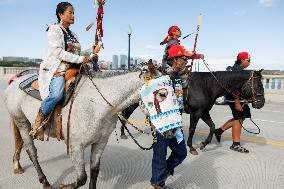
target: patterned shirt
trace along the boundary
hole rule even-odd
[[[78,55],[82,54],[81,53],[81,46],[76,35],[68,28],[67,28],[65,32],[62,28],[62,30],[64,34],[65,48],[66,51]],[[61,63],[58,68],[56,72],[57,73],[64,74],[69,67],[69,64],[66,62],[61,62]]]

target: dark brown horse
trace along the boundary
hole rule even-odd
[[[191,78],[187,89],[184,89],[184,104],[186,113],[190,114],[190,121],[189,134],[187,144],[192,154],[196,155],[198,154],[196,150],[192,145],[192,139],[195,132],[196,126],[200,118],[209,126],[210,132],[208,136],[205,141],[200,143],[200,149],[206,148],[204,147],[211,142],[215,129],[215,125],[213,122],[209,112],[212,108],[216,99],[221,96],[225,95],[227,93],[232,93],[234,94],[238,92],[242,98],[246,99],[251,102],[253,107],[258,109],[264,106],[265,100],[264,95],[264,91],[261,79],[262,78],[261,71],[244,71],[240,72],[224,71],[209,73],[211,72],[195,72],[191,74]],[[122,112],[125,117],[128,118],[138,106],[138,104],[133,104]],[[121,130],[121,137],[125,139],[124,128],[122,125]],[[126,124],[123,121],[122,124]]]

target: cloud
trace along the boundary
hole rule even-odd
[[[268,6],[266,7],[272,6],[272,4],[276,1],[274,0],[260,0],[258,1],[261,5]]]

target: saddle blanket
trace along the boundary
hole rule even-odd
[[[149,114],[151,122],[158,132],[161,133],[168,131],[175,128],[182,127],[182,119],[177,98],[174,90],[172,81],[169,76],[162,76],[158,78],[150,80],[150,81],[144,84],[140,90],[140,98],[146,110]]]
[[[38,79],[38,75],[36,74],[29,77],[23,81],[19,84],[19,88],[29,95],[41,101],[42,101],[39,90],[34,88],[33,89],[32,83],[37,81]],[[75,89],[75,83],[80,81],[81,77],[81,75],[77,75],[79,76],[76,76],[75,81],[71,82],[65,91],[63,98],[60,103],[61,106],[64,107],[67,105],[72,96],[73,92]]]

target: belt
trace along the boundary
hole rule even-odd
[[[55,72],[53,76],[59,77],[60,76],[64,76],[65,74],[66,73],[62,71],[60,72]]]

